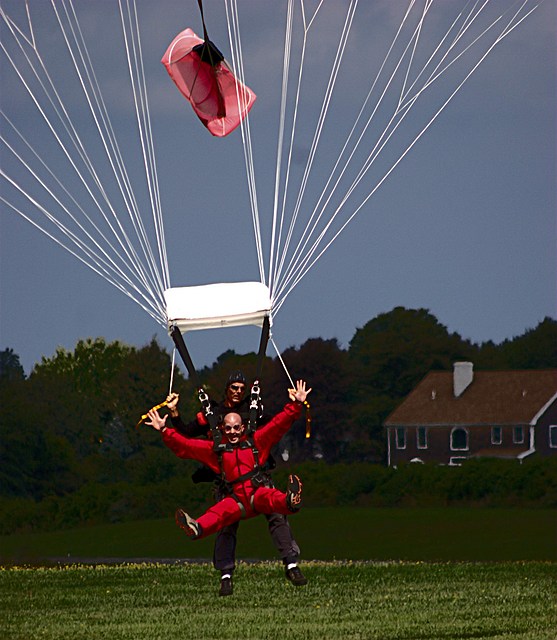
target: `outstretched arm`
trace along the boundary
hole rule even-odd
[[[291,402],[286,405],[283,410],[276,415],[264,426],[255,432],[254,439],[257,445],[268,453],[271,447],[279,442],[281,438],[285,435],[295,421],[300,417],[302,410],[302,404],[312,389],[306,389],[306,385],[305,381],[300,380],[296,382],[296,388],[288,390],[289,397]]]
[[[197,460],[208,466],[217,473],[221,472],[217,457],[212,450],[212,442],[205,440],[199,440],[187,438],[183,436],[173,429],[167,429],[166,423],[168,414],[163,417],[160,416],[157,410],[151,409],[148,413],[148,420],[144,423],[163,434],[163,441],[167,447],[171,449],[175,455],[181,458],[187,458]]]

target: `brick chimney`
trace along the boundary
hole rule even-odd
[[[455,362],[453,365],[453,389],[455,397],[460,397],[473,380],[473,363],[469,362]]]

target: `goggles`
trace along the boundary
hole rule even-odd
[[[228,434],[233,433],[239,433],[241,432],[243,428],[243,424],[235,425],[225,425],[227,424],[223,425],[223,429],[224,433]]]

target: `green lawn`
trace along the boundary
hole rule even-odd
[[[310,583],[297,589],[285,581],[283,572],[276,563],[241,564],[236,572],[234,596],[219,599],[214,572],[207,564],[103,566],[78,566],[54,568],[15,568],[0,570],[0,632],[4,640],[29,640],[39,638],[54,640],[167,640],[175,638],[202,640],[301,640],[426,639],[555,640],[557,591],[555,563],[309,563],[304,566]]]
[[[483,561],[557,561],[557,518],[553,510],[457,508],[431,509],[339,508],[307,508],[290,519],[294,534],[302,549],[302,559],[334,560]],[[192,542],[174,524],[173,517],[161,520],[133,522],[42,534],[23,534],[0,537],[0,558],[5,562],[30,562],[49,557],[70,559],[91,558],[212,558],[213,538]],[[237,556],[246,559],[271,559],[276,557],[264,519],[260,517],[240,523]]]

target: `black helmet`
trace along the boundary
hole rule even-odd
[[[239,369],[235,371],[231,372],[228,378],[226,385],[226,390],[232,383],[243,383],[244,385],[248,384],[244,375]]]

